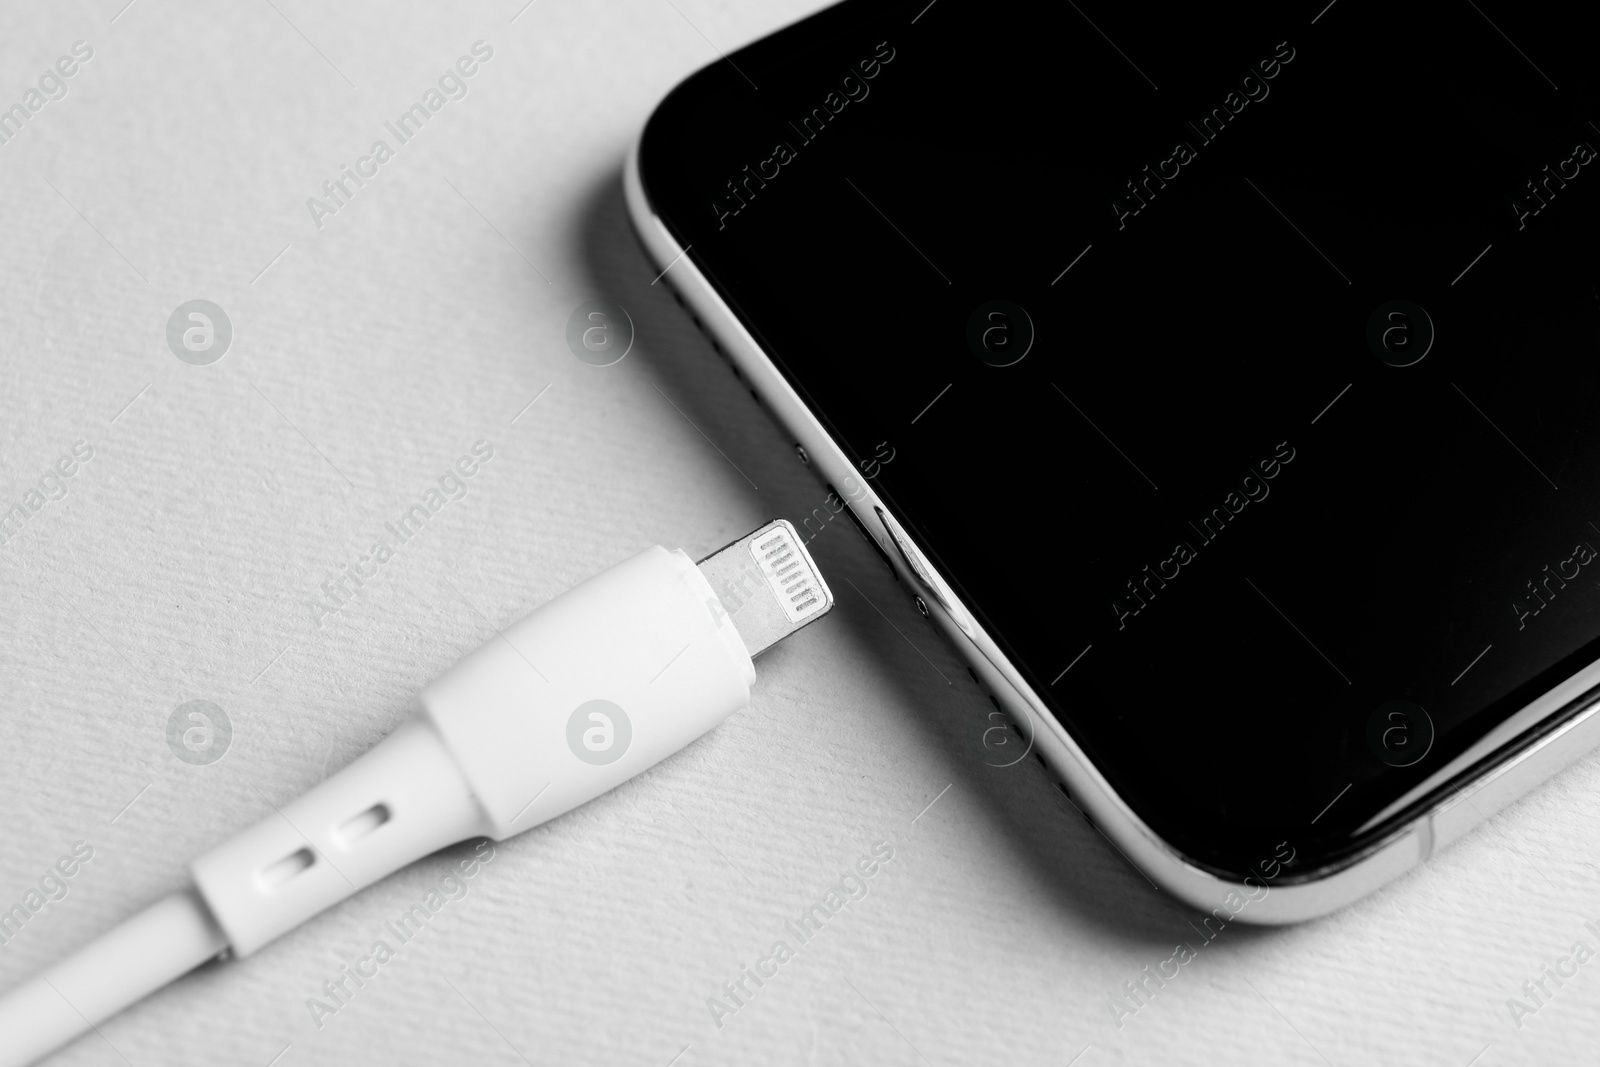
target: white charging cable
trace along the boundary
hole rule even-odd
[[[421,692],[418,713],[375,748],[301,797],[191,863],[192,888],[165,898],[0,998],[0,1067],[22,1067],[75,1038],[219,953],[243,958],[311,917],[425,855],[478,835],[501,841],[585,803],[655,764],[746,705],[755,676],[752,657],[832,608],[831,594],[791,524],[778,519],[695,564],[684,554],[655,546],[560,595],[458,662]]]

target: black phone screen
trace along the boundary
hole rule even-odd
[[[1418,807],[1373,819],[1537,696],[1600,656],[1600,285],[1596,248],[1600,139],[1592,76],[1567,8],[1387,5],[1359,0],[1215,8],[852,0],[732,55],[685,82],[661,107],[642,140],[641,174],[655,210],[959,594],[1133,809],[1195,864],[1236,876],[1291,837],[1302,876],[1361,853]]]

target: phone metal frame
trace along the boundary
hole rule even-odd
[[[639,165],[641,134],[630,150],[624,169],[625,198],[636,233],[668,282],[718,343],[777,421],[796,439],[825,483],[837,485],[852,477],[864,488],[860,498],[844,501],[908,587],[919,590],[928,615],[1015,722],[1032,724],[1031,746],[1065,793],[1133,866],[1179,900],[1225,920],[1267,925],[1289,924],[1328,914],[1372,892],[1415,867],[1600,744],[1600,662],[1591,665],[1528,706],[1549,705],[1541,723],[1566,713],[1565,721],[1530,744],[1509,743],[1480,772],[1363,851],[1320,869],[1275,879],[1259,873],[1257,883],[1222,878],[1193,863],[1151,829],[1115,791],[927,559],[868,483],[858,478],[849,459],[662,222],[647,198]],[[1227,908],[1230,893],[1251,900],[1249,907]]]

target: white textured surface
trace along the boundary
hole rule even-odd
[[[0,154],[0,509],[9,508],[76,439],[92,442],[95,458],[0,551],[0,905],[16,903],[77,840],[95,855],[0,953],[0,985],[16,980],[180,883],[187,859],[350,760],[408,714],[410,694],[458,656],[571,583],[654,542],[702,554],[775,514],[801,518],[824,493],[664,291],[628,231],[618,177],[626,147],[658,98],[686,73],[812,6],[648,0],[603,5],[512,0],[413,7],[251,0],[234,5],[103,0],[0,8],[0,104],[12,101],[79,38],[96,55]],[[752,707],[651,774],[500,849],[427,929],[318,1030],[306,1004],[468,851],[423,862],[241,963],[207,967],[66,1050],[62,1064],[215,1064],[580,1063],[678,1063],[1067,1064],[1160,1063],[1434,1063],[1590,1062],[1600,1041],[1600,961],[1587,965],[1518,1031],[1505,1001],[1573,944],[1600,910],[1595,861],[1600,763],[1590,758],[1414,875],[1335,917],[1289,930],[1229,929],[1119,1031],[1107,997],[1193,932],[1058,796],[1032,762],[1001,771],[983,764],[987,704],[856,533],[838,519],[812,545],[840,600],[834,615],[765,658]],[[469,86],[319,233],[303,204],[480,37],[496,51]],[[316,625],[307,602],[479,438],[496,456],[373,580],[358,603]],[[893,843],[894,859],[719,1031],[705,1003],[878,840]],[[563,342],[568,313],[594,297],[622,303],[638,327],[633,353],[609,369],[578,362]],[[209,368],[183,365],[165,347],[167,315],[196,296],[221,304],[236,329],[231,352]],[[164,737],[170,711],[192,698],[223,706],[236,731],[225,759],[199,768],[175,760]]]

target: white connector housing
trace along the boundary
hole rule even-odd
[[[671,754],[747,704],[756,674],[744,641],[703,574],[685,554],[655,546],[558,596],[460,661],[421,692],[418,715],[347,768],[191,863],[193,881],[237,956],[244,957],[307,919],[424,855],[471,836],[509,837],[591,800]]]
[[[488,835],[500,840],[557,816],[609,790],[683,747],[747,703],[756,673],[744,643],[701,572],[684,553],[654,547],[586,581],[554,599],[460,661],[421,692],[421,707],[474,788]],[[580,706],[605,701],[622,712],[597,712],[611,719],[609,744],[602,750],[605,726],[582,714],[577,751],[569,741],[569,727]],[[600,734],[593,750],[582,746],[590,730]]]

